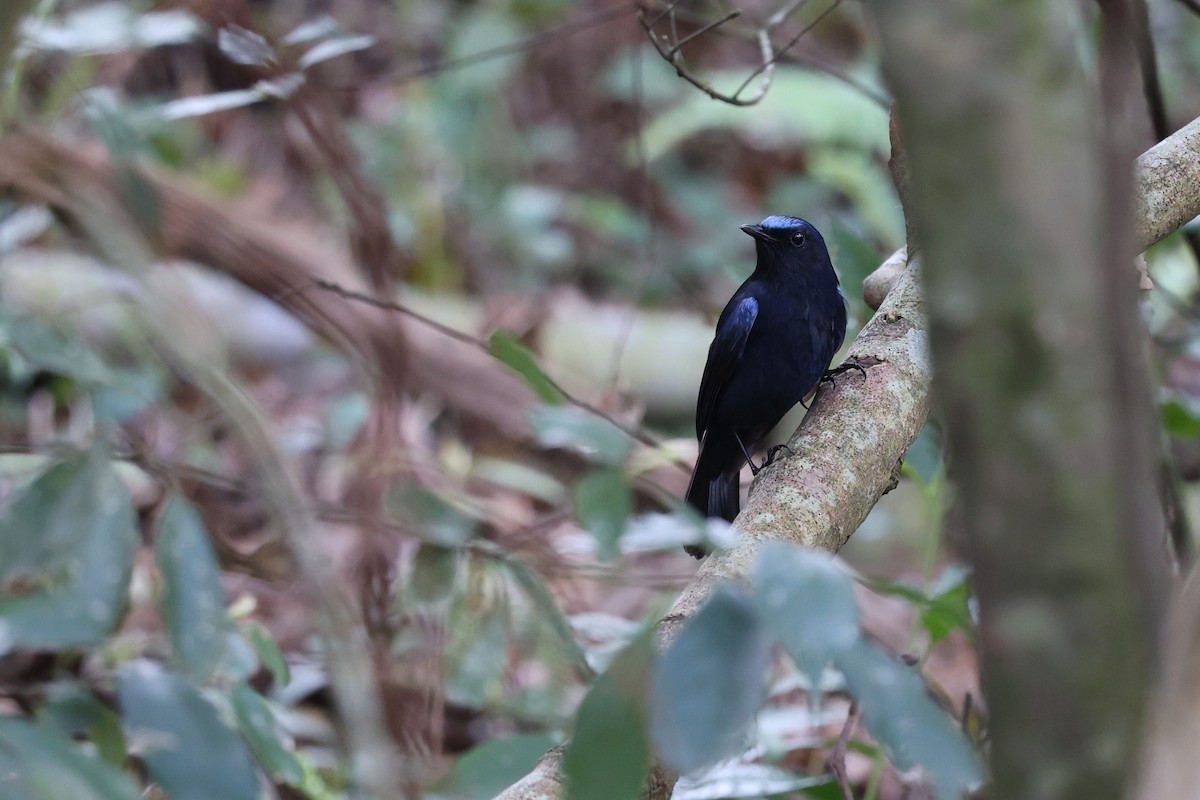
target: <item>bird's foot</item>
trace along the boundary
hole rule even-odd
[[[789,457],[791,457],[795,455],[788,445],[784,444],[777,444],[768,449],[766,458],[761,466],[764,468],[772,464],[776,461],[779,452],[786,450]]]
[[[752,476],[756,476],[760,471],[773,464],[777,459],[778,453],[782,450],[786,450],[789,456],[795,455],[786,444],[779,444],[771,447],[768,451],[765,458],[761,464],[756,464],[752,458],[747,457],[747,462],[751,470]]]
[[[866,370],[864,366],[858,362],[857,358],[852,357],[837,367],[827,370],[822,376],[819,382],[834,382],[837,376],[842,374],[851,370],[857,370],[862,376],[865,381],[866,377]]]

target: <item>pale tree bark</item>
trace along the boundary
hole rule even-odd
[[[1122,797],[1135,755],[1164,593],[1169,586],[1163,524],[1154,489],[1153,441],[1141,329],[1137,324],[1132,241],[1122,199],[1124,164],[1107,173],[1105,157],[1123,149],[1119,134],[1102,145],[1092,91],[1077,60],[1078,6],[1047,0],[998,4],[981,0],[893,0],[874,4],[909,156],[910,209],[924,264],[938,402],[948,435],[951,474],[959,491],[981,612],[983,687],[988,699],[994,798]]]

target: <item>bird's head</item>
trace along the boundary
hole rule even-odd
[[[759,253],[765,250],[782,255],[792,253],[798,255],[808,251],[825,250],[824,240],[814,226],[802,219],[790,216],[775,215],[765,218],[761,223],[741,225],[740,229],[757,240]]]

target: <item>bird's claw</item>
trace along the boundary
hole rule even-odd
[[[773,464],[777,459],[778,453],[782,450],[786,450],[789,456],[795,455],[786,444],[779,444],[771,447],[768,451],[762,463],[757,466],[752,459],[748,459],[748,464],[751,470],[752,476],[756,476],[763,469]]]
[[[777,456],[780,451],[786,450],[789,457],[794,456],[794,453],[787,444],[778,444],[773,446],[768,450],[766,458],[762,466],[763,468],[772,464],[776,461]]]
[[[851,370],[857,370],[862,376],[865,381],[866,377],[866,369],[857,359],[852,357],[837,367],[827,370],[821,377],[820,382],[834,382],[837,376],[842,374]]]

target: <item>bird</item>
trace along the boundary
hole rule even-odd
[[[706,517],[717,517],[732,522],[740,506],[739,475],[747,461],[755,475],[760,468],[750,456],[785,414],[818,386],[844,340],[847,324],[847,307],[823,237],[812,224],[796,216],[772,215],[755,224],[740,225],[741,230],[755,239],[756,263],[754,271],[735,292],[718,319],[697,397],[696,426],[699,452],[685,496],[686,502]],[[685,548],[698,559],[708,554],[704,547],[692,545]],[[777,451],[774,447],[761,466],[769,465]]]

